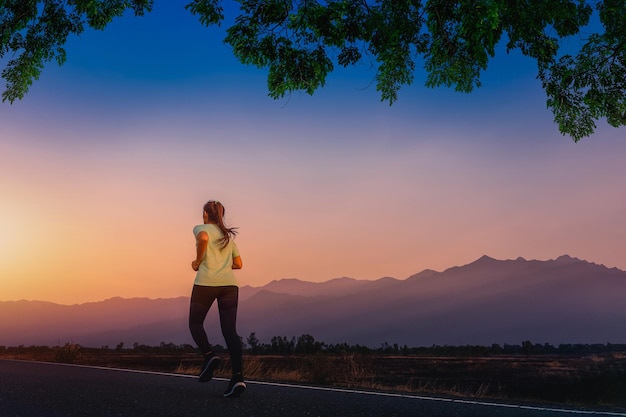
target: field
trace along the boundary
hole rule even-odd
[[[244,372],[247,379],[398,392],[428,394],[489,400],[512,400],[520,402],[537,402],[547,404],[561,404],[598,409],[626,410],[626,355],[622,351],[598,354],[578,355],[503,355],[473,356],[391,355],[351,353],[341,354],[324,353],[293,355],[245,355],[244,360]],[[186,350],[164,352],[157,349],[151,352],[140,352],[130,349],[94,349],[71,345],[54,348],[40,347],[3,349],[0,354],[3,358],[65,362],[102,366],[191,374],[199,373],[201,361],[197,353]],[[223,364],[214,375],[229,377],[228,355],[222,352]]]

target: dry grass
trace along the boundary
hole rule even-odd
[[[247,379],[263,381],[316,384],[360,389],[409,393],[425,393],[480,398],[488,397],[492,392],[492,385],[488,382],[482,382],[476,386],[468,385],[458,381],[450,382],[443,380],[422,379],[418,378],[382,378],[374,372],[374,358],[367,355],[348,354],[339,356],[318,355],[294,357],[272,356],[249,356],[244,359],[244,374]],[[198,375],[201,369],[200,365],[193,365],[182,363],[176,368],[175,373],[191,375]],[[214,376],[226,378],[230,376],[230,368],[227,360],[215,371]]]
[[[286,369],[282,367],[269,367],[263,364],[263,361],[257,357],[247,357],[243,364],[244,366],[243,372],[247,379],[258,380],[286,381],[297,382],[306,382],[302,376],[300,371],[296,369]],[[201,369],[201,365],[191,365],[187,363],[180,363],[173,372],[188,375],[199,375]],[[228,361],[224,361],[214,372],[214,376],[228,378],[231,372]]]
[[[189,365],[185,363],[180,363],[176,369],[175,368],[174,373],[176,373],[186,375],[199,375],[199,374],[201,370],[201,366],[197,365]]]

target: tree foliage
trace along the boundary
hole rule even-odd
[[[101,30],[116,17],[121,16],[128,8],[133,9],[137,16],[151,11],[153,0],[146,0],[0,0],[0,59],[11,51],[11,57],[1,75],[6,81],[6,89],[2,95],[3,102],[7,100],[12,103],[17,99],[22,99],[34,81],[39,78],[45,63],[54,60],[61,66],[66,60],[66,52],[63,47],[70,34],[79,34],[84,31],[85,25]]]
[[[427,87],[446,86],[467,94],[480,85],[480,76],[495,55],[497,46],[505,44],[507,52],[517,50],[536,61],[538,74],[547,95],[547,105],[553,112],[560,131],[576,141],[593,133],[596,121],[603,118],[615,128],[626,124],[626,2],[622,0],[357,0],[238,0],[229,2],[218,0],[193,0],[185,6],[205,26],[224,22],[224,3],[238,4],[240,9],[233,25],[226,29],[226,42],[240,62],[267,69],[268,95],[277,99],[293,91],[304,91],[310,94],[323,86],[336,65],[347,67],[366,59],[371,61],[377,70],[376,85],[382,100],[393,104],[401,87],[413,83],[418,63],[427,71],[424,83]],[[86,26],[101,30],[114,18],[122,15],[128,8],[138,16],[150,11],[154,0],[0,0],[0,58],[10,53],[11,58],[2,72],[7,84],[2,99],[12,103],[26,94],[33,81],[38,78],[46,62],[55,60],[61,65],[66,59],[64,45],[69,35],[81,33]],[[581,45],[578,52],[562,51],[561,43],[576,36]],[[595,8],[599,18],[599,30],[588,34],[581,32],[589,23]]]

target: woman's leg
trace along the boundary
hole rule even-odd
[[[238,287],[234,286],[221,287],[220,295],[218,298],[218,306],[220,318],[221,329],[229,352],[233,374],[242,374],[242,347],[240,338],[236,330],[236,325],[238,302]]]
[[[189,318],[189,328],[194,341],[203,355],[205,355],[211,351],[211,347],[203,324],[209,310],[217,296],[217,287],[200,286],[194,285],[192,292],[190,305]]]

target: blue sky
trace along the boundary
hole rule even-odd
[[[622,193],[626,180],[624,131],[599,122],[596,134],[577,143],[561,135],[553,122],[533,62],[516,52],[497,56],[482,77],[483,86],[471,94],[461,94],[445,88],[425,89],[425,74],[418,69],[413,85],[402,88],[394,106],[381,102],[374,83],[375,69],[368,61],[348,69],[339,68],[313,96],[297,92],[277,101],[267,97],[265,70],[239,64],[223,41],[225,26],[205,28],[181,6],[156,1],[154,12],[144,17],[124,16],[102,32],[90,30],[68,41],[66,65],[49,64],[24,99],[0,109],[0,190],[5,196],[0,213],[2,259],[0,291],[4,299],[42,299],[67,303],[98,300],[112,296],[166,297],[187,294],[194,272],[188,267],[194,252],[191,231],[206,200],[219,199],[226,205],[228,221],[240,228],[239,242],[245,265],[239,276],[241,285],[261,285],[274,279],[294,277],[317,282],[343,276],[366,279],[388,276],[403,278],[427,268],[439,270],[468,263],[485,254],[498,258],[550,259],[566,254],[624,269],[626,197]],[[32,265],[29,261],[34,250],[40,258]]]

